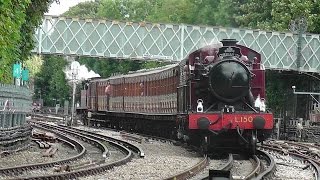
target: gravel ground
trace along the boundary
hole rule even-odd
[[[110,179],[130,179],[135,180],[146,179],[150,180],[157,179],[162,179],[170,177],[190,168],[199,162],[202,158],[198,156],[195,152],[190,152],[184,148],[179,146],[175,146],[170,143],[151,140],[144,140],[143,143],[130,142],[139,146],[145,151],[145,158],[136,158],[124,165],[105,172],[99,175],[79,178],[83,180]],[[53,158],[47,157],[42,157],[42,153],[46,150],[38,148],[37,144],[32,142],[31,146],[26,150],[6,156],[0,158],[0,168],[15,166],[26,164],[54,161],[60,159],[64,159],[77,154],[77,152],[64,144],[59,143],[55,143],[55,146],[59,149]],[[290,156],[283,155],[273,152],[268,152],[274,157],[277,167],[274,177],[269,179],[282,180],[292,180],[296,179],[303,180],[309,180],[313,179],[313,171],[309,168],[302,170],[307,165],[302,162],[294,159]],[[248,161],[235,161],[233,166],[237,167],[232,169],[232,174],[236,175],[237,177],[247,175],[243,172],[248,172],[252,170],[252,164]],[[217,169],[226,163],[227,159],[221,160],[210,160],[210,164],[205,170],[194,177],[190,178],[192,180],[198,179],[208,174],[208,169]],[[85,127],[79,127],[77,128],[98,133],[120,139],[123,139],[119,132],[108,130],[97,129]],[[112,161],[121,156],[116,149],[112,149],[112,147],[109,147],[112,155],[105,160],[107,161]],[[46,170],[36,170],[25,173],[29,175],[43,174],[45,171],[53,173],[53,169],[50,168]],[[77,162],[76,164],[86,163],[94,161],[91,156],[89,157],[85,157]],[[8,178],[0,175],[0,179],[4,179]]]
[[[0,168],[4,168],[14,166],[16,166],[28,164],[40,163],[54,161],[62,159],[68,158],[77,154],[77,151],[76,151],[72,149],[68,146],[61,143],[50,143],[58,148],[58,150],[55,155],[56,156],[50,157],[43,157],[42,154],[47,150],[45,149],[40,149],[36,143],[32,142],[31,143],[30,148],[26,149],[27,150],[17,152],[13,154],[7,155],[9,156],[4,156],[0,158]]]
[[[105,173],[100,175],[80,178],[81,179],[91,180],[102,179],[116,179],[114,180],[125,179],[137,180],[146,179],[150,180],[157,179],[163,179],[177,174],[185,170],[190,168],[198,163],[201,159],[201,157],[198,157],[196,153],[187,151],[187,150],[179,146],[175,146],[169,143],[160,142],[158,141],[150,140],[144,142],[140,144],[139,143],[131,142],[137,144],[144,150],[145,154],[145,158],[138,158],[134,159],[130,162],[125,165],[121,166],[105,172]],[[116,132],[108,130],[99,130],[86,127],[79,127],[79,129],[92,130],[98,133],[102,134],[116,138],[122,139],[119,132]]]
[[[94,162],[98,160],[103,160],[102,153],[98,148],[86,142],[79,139],[77,140],[86,148],[87,152],[85,156],[77,161],[71,163],[71,170],[75,168],[80,169],[89,165],[92,166],[96,166],[98,165]],[[56,172],[55,172],[53,166],[49,168],[32,170],[30,171],[25,171],[21,174],[18,176],[13,177],[11,176],[3,176],[3,178],[15,178],[23,176],[33,176],[53,174],[58,173]],[[117,150],[111,147],[108,147],[110,151],[114,152],[110,156],[104,160],[106,161],[104,162],[113,162],[120,159],[120,158],[124,157],[124,154],[123,154]],[[65,158],[70,157],[67,150],[65,151],[61,151],[61,153],[64,153]],[[43,157],[41,160],[44,159]],[[59,146],[58,149],[60,149]]]
[[[28,164],[43,163],[65,159],[75,155],[78,154],[76,150],[72,149],[68,146],[61,143],[50,143],[54,146],[58,148],[57,152],[56,153],[52,158],[50,157],[43,157],[42,154],[47,150],[45,149],[40,149],[36,143],[32,142],[30,148],[20,152],[15,153],[5,157],[0,157],[0,162],[1,168],[24,165]],[[29,171],[23,171],[17,176],[37,175],[44,174],[53,173],[53,169],[51,166],[50,168],[44,169],[40,169]],[[14,176],[10,176],[0,175],[0,179],[16,178]]]
[[[251,171],[252,173],[253,168],[253,164],[248,160],[234,160],[232,170],[231,168],[231,173],[234,178],[238,179],[242,178],[241,179],[248,175]]]
[[[298,180],[296,179],[303,180],[312,180],[314,179],[313,172],[310,168],[308,168],[304,170],[302,169],[307,165],[300,161],[293,158],[293,157],[286,155],[282,155],[278,153],[274,152],[269,152],[273,157],[276,163],[276,168],[275,175],[270,179],[277,180]]]

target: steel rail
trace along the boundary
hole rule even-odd
[[[84,169],[79,169],[74,171],[61,173],[46,175],[34,176],[30,176],[16,177],[12,179],[30,179],[34,180],[43,179],[47,180],[50,179],[77,179],[77,177],[98,174],[110,169],[114,168],[113,167],[122,165],[132,160],[133,156],[133,153],[129,149],[122,145],[112,142],[110,142],[122,151],[127,152],[125,157],[121,159],[111,163],[105,163],[104,161],[100,161],[98,166],[90,167],[88,167]],[[58,128],[58,125],[54,127]],[[39,123],[42,124],[46,124],[44,123]],[[53,125],[51,125],[52,129]]]
[[[255,168],[246,176],[245,177],[244,179],[251,179],[253,178],[260,172],[261,168],[261,162],[259,158],[255,155],[254,154],[253,159],[250,159],[251,163],[254,164]]]
[[[109,151],[107,147],[100,141],[105,141],[105,140],[95,137],[89,134],[84,135],[75,131],[74,131],[71,129],[62,128],[58,126],[49,125],[44,123],[41,123],[42,126],[45,126],[49,128],[54,128],[60,131],[64,131],[74,135],[81,138],[82,139],[86,139],[91,145],[91,142],[95,142],[92,144],[95,144],[97,148],[99,148],[102,152],[102,157],[106,158],[109,154]],[[110,143],[109,140],[108,143]]]
[[[138,146],[124,140],[122,140],[114,138],[104,135],[92,132],[90,132],[83,130],[75,128],[59,125],[59,126],[63,127],[70,128],[77,131],[90,135],[91,135],[97,138],[101,138],[101,139],[110,141],[112,143],[116,143],[124,146],[130,149],[135,152],[142,158],[146,155],[145,154],[142,148]]]
[[[39,169],[43,168],[52,167],[56,165],[59,165],[68,163],[72,161],[74,161],[84,156],[86,152],[86,150],[84,146],[77,141],[69,137],[63,136],[65,135],[55,134],[60,138],[70,142],[72,144],[76,147],[79,154],[76,155],[72,157],[59,160],[56,161],[43,163],[27,164],[19,166],[10,167],[4,168],[0,168],[0,172],[1,174],[10,175],[15,172],[20,172],[32,169]],[[50,129],[46,129],[47,131],[51,131]]]
[[[191,177],[196,174],[202,170],[207,166],[209,161],[208,162],[208,158],[207,156],[203,156],[205,157],[198,163],[194,166],[178,174],[177,174],[165,179],[166,180],[183,180],[188,178]]]
[[[230,171],[233,166],[234,160],[233,156],[234,155],[230,154],[229,153],[228,160],[224,165],[217,169],[220,171]],[[209,180],[209,175],[204,177],[200,180]]]
[[[267,168],[263,171],[258,174],[255,178],[251,178],[254,180],[259,180],[272,175],[276,168],[276,164],[272,156],[266,152],[262,150],[257,150],[257,154],[259,154],[263,156],[268,163],[269,164],[268,168]]]
[[[288,154],[292,155],[309,162],[311,161],[310,165],[311,165],[316,172],[315,173],[315,177],[316,179],[320,179],[320,173],[319,169],[320,171],[319,164],[320,166],[320,161],[318,160],[311,159],[310,157],[302,153],[291,152],[289,151],[288,150]],[[283,152],[283,150],[277,147],[275,147],[271,145],[264,145],[260,146],[261,148],[275,151],[279,152]]]
[[[94,137],[99,137],[105,140],[106,138],[106,140],[121,144],[122,145],[129,148],[130,149],[135,152],[142,158],[146,155],[145,154],[142,148],[131,143],[126,141],[114,138],[107,136],[92,132],[91,133],[90,131],[90,135],[94,135]],[[39,115],[35,115],[35,117],[47,118],[48,119],[60,120],[62,118],[58,117],[50,116]],[[89,134],[89,132],[87,131],[63,125],[58,125],[61,127],[69,128],[74,130],[88,134]]]

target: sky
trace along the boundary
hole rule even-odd
[[[60,2],[60,4],[55,3],[57,2],[52,3],[50,7],[49,8],[49,12],[47,13],[44,14],[46,15],[53,15],[57,16],[67,11],[68,11],[69,8],[76,5],[81,2],[90,1],[94,1],[92,0],[59,0]]]

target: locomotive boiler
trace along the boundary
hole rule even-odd
[[[235,39],[225,39],[218,43],[201,48],[191,53],[177,64],[149,70],[141,70],[123,75],[119,75],[108,78],[91,79],[87,92],[87,105],[90,116],[85,121],[89,119],[92,125],[106,126],[133,131],[178,139],[197,146],[202,153],[208,153],[210,149],[243,148],[255,153],[256,142],[261,142],[270,136],[273,126],[273,114],[267,111],[265,105],[265,70],[261,60],[261,55],[252,49],[238,44]]]

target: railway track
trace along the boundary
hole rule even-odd
[[[84,156],[86,152],[85,148],[76,140],[67,136],[65,136],[62,134],[56,134],[60,140],[66,143],[75,148],[78,153],[78,154],[72,157],[65,159],[55,161],[44,163],[39,163],[29,164],[18,166],[2,168],[0,168],[0,174],[7,176],[13,176],[17,174],[20,174],[25,171],[28,171],[36,169],[43,169],[51,167],[58,165],[61,165],[69,163],[78,159]],[[42,128],[48,130],[50,129]]]
[[[55,127],[63,128],[60,130],[67,129],[70,131],[77,132],[85,134],[94,138],[99,138],[100,140],[104,140],[111,141],[111,143],[116,143],[124,146],[130,149],[141,157],[144,157],[144,153],[142,149],[138,146],[136,146],[126,141],[110,137],[111,136],[106,136],[92,132],[89,133],[88,131],[80,129],[70,127],[63,125],[59,124],[61,125]],[[42,115],[34,115],[34,119],[42,121],[57,122],[61,120],[63,118],[59,117],[50,116]],[[44,125],[49,126],[49,124],[45,123],[41,123]],[[35,122],[34,120],[33,122]]]
[[[133,141],[138,143],[142,143],[144,141],[154,140],[154,139],[158,140],[162,142],[168,142],[172,143],[172,140],[157,137],[145,135],[135,134],[129,133],[122,131],[121,130],[120,134],[126,141],[122,141],[121,144],[122,144],[130,149],[135,152],[138,156],[143,157],[144,157],[144,153],[142,149],[136,146],[131,146],[127,141]],[[205,167],[206,167],[208,163],[208,159],[207,157],[203,157],[199,162],[190,168],[187,169],[181,172],[166,178],[164,179],[185,179],[192,176],[200,171]],[[119,141],[119,139],[116,139],[109,136],[105,136],[97,133],[91,132],[90,133],[87,131],[82,129],[76,128],[72,128],[61,125],[60,124],[59,128],[67,128],[70,130],[92,135],[95,137],[99,137],[113,141],[115,140]],[[48,117],[42,116],[44,117],[39,117],[36,119],[41,120],[47,120],[47,118],[50,118],[49,122],[54,122],[54,118],[55,119],[59,121],[60,118],[51,117],[53,116]]]
[[[61,127],[40,123],[32,122],[33,127],[41,128],[45,130],[56,134],[60,137],[66,137],[64,141],[69,141],[71,146],[78,147],[78,152],[82,151],[75,157],[70,158],[58,161],[47,163],[29,164],[17,167],[13,167],[3,168],[1,172],[9,178],[5,178],[9,180],[11,176],[14,179],[73,179],[78,177],[90,175],[97,174],[114,167],[122,165],[128,162],[133,158],[133,154],[131,150],[124,146],[120,144],[113,141],[109,141],[100,137],[96,137],[87,133],[82,132],[74,129],[69,129],[65,127]],[[67,137],[65,133],[68,133],[80,138],[97,147],[102,151],[101,159],[96,161],[81,163],[83,164],[74,165],[74,161],[84,156],[87,152],[85,148],[77,141],[73,139]],[[55,173],[41,174],[35,175],[21,176],[22,173],[28,171],[36,169],[44,169],[58,165],[62,166],[66,166],[66,165],[73,168],[67,170],[71,172]],[[106,142],[107,144],[111,144],[116,147],[120,150],[127,155],[123,158],[112,162],[106,162],[106,158],[109,154],[108,148],[101,142]]]
[[[270,176],[275,168],[275,164],[271,156],[267,153],[263,151],[258,151],[257,156],[251,157],[248,163],[251,163],[252,169],[251,171],[246,172],[247,174],[243,176],[239,175],[232,175],[232,179],[261,179]],[[184,179],[189,178],[195,175],[208,166],[209,162],[213,161],[206,157],[203,157],[199,162],[191,168],[187,169],[182,172],[175,175],[169,177],[164,179]],[[161,141],[173,141],[169,140],[152,136],[141,135],[139,134],[134,134],[121,131],[120,133],[121,137],[127,141],[133,141],[137,143],[141,143],[144,141],[148,141],[148,139],[158,139]],[[215,169],[222,171],[231,171],[235,163],[235,159],[233,155],[229,155],[229,157],[225,164]],[[199,179],[209,179],[208,172],[207,170],[206,174],[208,174],[203,176]],[[94,134],[95,137],[102,137],[102,135],[95,133],[90,132],[90,134]],[[88,133],[87,131],[78,129],[76,130],[84,133]],[[268,163],[263,164],[260,159],[262,159]],[[54,121],[51,116],[50,121]],[[102,138],[110,138],[109,136]],[[58,127],[63,127],[67,128],[68,127],[62,126]],[[139,151],[138,149],[134,151]],[[41,119],[44,120],[44,118]],[[49,117],[44,117],[47,118]]]
[[[230,178],[236,180],[262,179],[267,177],[271,175],[275,169],[275,164],[272,157],[267,153],[263,151],[258,150],[257,155],[255,155],[249,158],[243,158],[242,155],[229,154],[228,159],[226,160],[222,160],[226,163],[219,163],[223,165],[217,166],[213,164],[217,164],[217,160],[211,160],[213,165],[211,165],[207,168],[207,172],[205,172],[206,175],[197,176],[196,179],[209,180],[207,179],[216,178]],[[238,166],[244,166],[240,168],[245,169],[244,162],[251,163],[252,167],[251,170],[247,171],[240,171],[246,175],[243,175],[236,174],[240,172],[234,173],[237,171],[233,170],[240,167],[236,167]],[[262,159],[267,161],[267,165],[266,166],[261,162],[261,158]]]
[[[267,177],[271,175],[275,169],[275,164],[273,158],[267,153],[263,151],[258,150],[257,155],[250,158],[249,161],[252,165],[253,166],[252,171],[247,173],[247,175],[242,177],[240,176],[232,176],[233,180],[240,179],[238,180],[249,179],[261,179]],[[198,173],[211,163],[209,162],[211,161],[215,161],[216,164],[216,160],[211,160],[209,158],[205,157],[204,158],[199,164],[192,168],[178,175],[173,176],[166,179],[185,179],[193,176]],[[150,139],[158,139],[158,140],[166,142],[171,141],[172,143],[176,143],[175,141],[168,139],[160,138],[148,135],[142,135],[135,133],[129,133],[122,131],[120,131],[120,135],[125,139],[139,143],[141,143],[145,140]],[[214,167],[219,171],[231,171],[233,164],[235,161],[234,155],[230,154],[229,153],[229,157],[225,164],[224,164],[219,167]],[[197,175],[198,179],[209,179],[209,176],[205,175],[201,175],[204,177],[198,176]],[[263,165],[263,163],[259,160],[262,159],[266,161],[268,165]],[[208,174],[208,171],[205,173]]]
[[[310,146],[314,147],[316,146],[298,143],[290,142],[281,143],[273,141],[269,141],[269,142],[265,144],[260,146],[260,149],[264,149],[264,150],[277,152],[281,154],[289,155],[295,157],[295,158],[304,162],[308,162],[306,163],[309,164],[304,167],[302,167],[302,169],[311,168],[313,172],[313,175],[316,180],[320,180],[320,160],[316,158],[314,154],[304,148],[308,148]],[[295,148],[295,147],[299,147],[300,148]],[[315,155],[318,156],[318,154]]]

